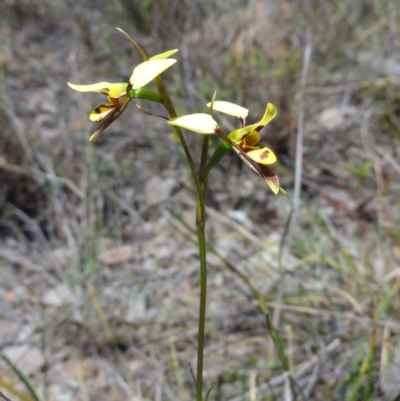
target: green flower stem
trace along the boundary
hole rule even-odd
[[[206,216],[205,211],[205,197],[207,186],[207,157],[208,151],[209,137],[207,134],[203,140],[203,145],[201,154],[200,173],[200,182],[201,190],[198,194],[196,205],[196,223],[197,241],[199,250],[200,268],[200,299],[199,308],[198,331],[197,367],[196,384],[196,401],[202,401],[203,383],[203,370],[204,352],[205,330],[206,305],[207,295],[207,262],[206,258],[207,252],[205,233]]]
[[[197,190],[196,213],[196,225],[198,241],[200,265],[200,299],[198,329],[197,369],[196,384],[196,401],[202,401],[203,379],[203,367],[206,305],[207,275],[206,248],[205,231],[206,216],[205,215],[205,195],[207,183],[206,178],[207,157],[208,143],[209,139],[207,135],[204,139],[201,159],[200,174],[200,180],[199,178],[190,152],[180,127],[175,126],[177,133],[182,145],[190,167]],[[160,97],[171,118],[177,117],[177,115],[172,102],[161,78],[157,76],[155,83],[159,91]]]
[[[197,189],[196,214],[196,225],[198,241],[200,264],[200,300],[198,330],[198,349],[196,387],[196,401],[202,401],[203,379],[203,360],[204,348],[205,326],[206,302],[207,278],[206,246],[205,231],[206,216],[205,215],[205,195],[207,184],[207,156],[209,139],[207,134],[204,139],[201,157],[200,175],[197,173],[191,153],[180,127],[175,126],[175,129],[182,145]],[[168,112],[171,118],[177,117],[177,114],[168,92],[160,76],[157,76],[154,80],[161,102]],[[144,61],[149,59],[147,55],[135,41],[126,33],[122,29],[117,28],[131,43]]]
[[[203,381],[203,367],[204,351],[205,329],[206,304],[207,294],[207,272],[206,251],[205,228],[205,215],[201,210],[203,209],[202,204],[204,205],[204,197],[201,202],[202,195],[198,198],[197,207],[196,227],[200,260],[200,301],[199,308],[198,331],[197,365],[196,386],[196,401],[202,401]]]
[[[203,191],[205,194],[206,190],[208,177],[209,170],[208,172],[208,164],[207,160],[208,152],[209,139],[210,137],[209,135],[205,135],[203,141],[202,151],[201,155],[200,174],[200,182],[203,186],[204,185]]]

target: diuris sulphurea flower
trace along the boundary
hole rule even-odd
[[[171,125],[175,125],[202,134],[217,134],[229,144],[238,154],[250,169],[264,179],[275,195],[280,192],[287,194],[279,185],[279,180],[276,174],[268,165],[275,163],[277,159],[273,151],[267,147],[256,145],[260,139],[260,131],[265,126],[276,116],[277,110],[273,104],[268,102],[264,115],[260,121],[254,124],[245,126],[245,120],[248,114],[248,110],[238,105],[229,102],[219,101],[213,101],[212,106],[213,110],[221,112],[237,117],[242,127],[231,132],[226,136],[220,128],[217,122],[208,114],[200,113],[188,115],[171,119],[167,122]],[[212,105],[209,102],[208,106]]]
[[[169,59],[170,56],[179,50],[175,49],[152,57],[147,61],[144,61],[135,68],[128,82],[124,83],[118,83],[100,82],[88,85],[76,85],[68,82],[69,87],[77,91],[84,92],[94,92],[103,94],[107,96],[108,103],[97,106],[89,115],[89,119],[94,122],[101,122],[99,128],[91,135],[90,140],[92,142],[114,121],[120,116],[127,107],[130,101],[136,97],[140,97],[140,90],[157,76],[177,62],[175,59]],[[142,98],[146,98],[146,92],[145,92]]]

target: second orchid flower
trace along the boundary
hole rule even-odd
[[[229,143],[251,170],[263,178],[272,190],[275,195],[280,192],[287,194],[279,185],[279,180],[276,174],[269,166],[277,160],[275,155],[272,150],[267,147],[256,145],[260,139],[260,131],[266,125],[276,116],[277,110],[273,104],[268,102],[264,115],[260,121],[254,124],[246,126],[244,125],[248,114],[248,110],[238,105],[228,102],[220,101],[216,101],[207,105],[214,110],[238,117],[242,127],[231,132],[226,136],[220,128],[217,122],[208,114],[198,113],[175,118],[169,120],[168,124],[178,126],[202,134],[216,134]]]

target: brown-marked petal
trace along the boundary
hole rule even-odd
[[[284,193],[286,192],[280,188],[279,184],[279,180],[277,176],[273,170],[268,166],[257,163],[252,159],[247,154],[236,148],[233,148],[236,152],[250,169],[259,176],[264,179],[271,189],[275,195],[279,193],[280,189]]]
[[[275,155],[271,150],[266,147],[261,147],[255,150],[247,151],[246,150],[246,154],[253,160],[257,163],[265,165],[273,164],[277,159]]]
[[[99,127],[92,135],[89,140],[90,142],[94,142],[99,135],[114,121],[121,115],[128,105],[130,101],[127,101],[120,107],[115,108],[111,110],[111,111],[102,121]]]
[[[274,177],[268,178],[266,176],[265,180],[268,185],[276,196],[280,191],[281,190],[285,195],[286,193],[287,192],[280,188],[279,184],[279,180],[277,176],[275,175]]]
[[[114,104],[104,104],[106,105],[102,105],[98,106],[90,113],[89,118],[91,121],[96,122],[102,121],[108,114],[118,107]]]
[[[269,186],[275,195],[277,195],[281,189],[283,193],[287,193],[282,189],[280,187],[279,181],[278,177],[274,171],[268,166],[264,165],[260,165],[260,170],[266,182]]]

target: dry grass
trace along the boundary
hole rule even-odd
[[[86,83],[126,79],[139,58],[113,26],[122,26],[150,53],[180,47],[179,66],[164,75],[177,103],[185,111],[201,111],[216,88],[220,97],[248,106],[255,121],[268,100],[277,105],[279,116],[264,135],[281,159],[279,174],[289,194],[293,186],[295,141],[300,95],[299,86],[307,27],[311,32],[313,52],[302,104],[305,112],[302,198],[297,224],[290,238],[282,239],[291,201],[269,195],[263,183],[244,169],[234,156],[227,156],[210,178],[208,241],[220,254],[210,254],[209,295],[205,371],[206,387],[215,386],[209,399],[222,400],[392,400],[400,394],[399,345],[399,180],[400,166],[399,119],[400,7],[397,1],[366,1],[330,0],[293,3],[268,1],[240,2],[127,2],[27,2],[17,5],[7,2],[0,6],[0,91],[0,347],[13,363],[0,363],[0,389],[14,401],[44,397],[47,401],[104,399],[157,400],[192,400],[194,388],[191,371],[195,364],[198,291],[198,260],[190,225],[194,222],[193,186],[176,141],[164,124],[131,108],[93,145],[87,142],[93,128],[86,115],[100,98],[71,93],[65,82]],[[254,293],[261,294],[272,315],[287,358],[288,370],[286,374]],[[194,135],[186,134],[194,149],[199,146]]]

